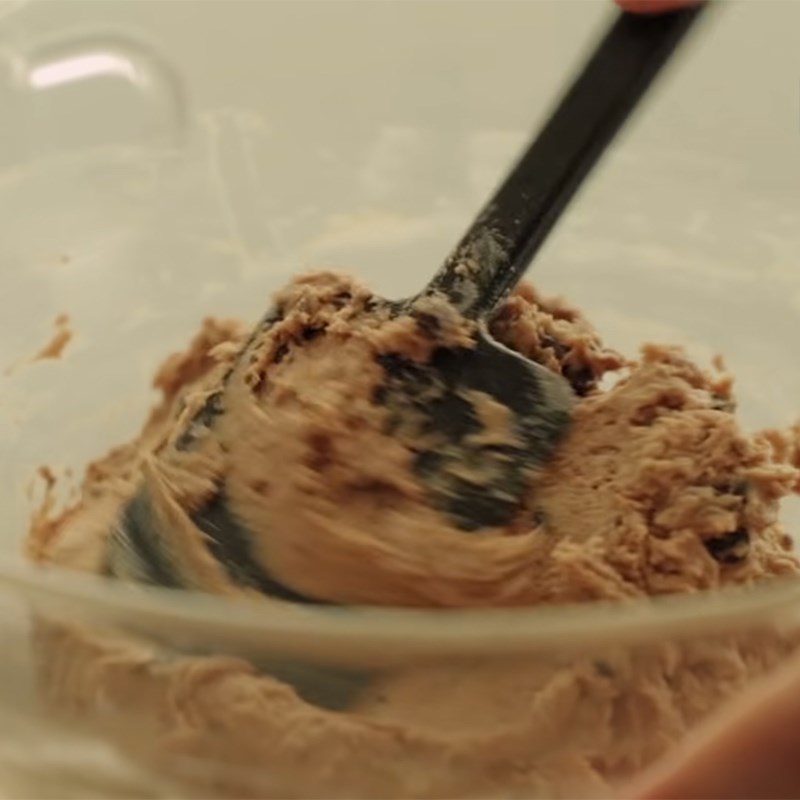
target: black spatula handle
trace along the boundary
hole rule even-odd
[[[444,292],[467,317],[478,317],[491,308],[515,286],[568,202],[707,3],[659,15],[620,14],[542,130],[479,215],[427,289]]]

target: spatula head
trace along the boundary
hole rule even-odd
[[[482,329],[476,335],[474,347],[439,348],[429,363],[421,364],[390,354],[379,359],[385,371],[385,382],[376,394],[376,400],[390,409],[389,431],[415,453],[414,470],[427,487],[433,504],[465,531],[509,524],[522,510],[537,469],[545,463],[568,426],[574,394],[564,378],[525,358],[496,342]]]

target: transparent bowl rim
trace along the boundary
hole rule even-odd
[[[333,653],[345,653],[350,661],[361,653],[379,653],[389,661],[401,653],[403,658],[523,654],[558,649],[630,644],[731,633],[778,622],[800,607],[800,581],[796,577],[772,579],[755,585],[623,601],[603,601],[530,607],[463,609],[423,609],[352,606],[300,605],[272,599],[239,599],[123,583],[96,575],[58,568],[33,565],[20,558],[0,558],[0,588],[26,601],[37,613],[121,625],[141,634],[163,635],[165,631],[178,631],[239,653],[264,643],[277,650],[327,658]]]

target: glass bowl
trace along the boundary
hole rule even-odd
[[[305,267],[343,267],[388,296],[402,296],[422,286],[553,101],[559,88],[613,12],[605,3],[91,3],[0,3],[0,98],[9,112],[0,133],[0,294],[6,302],[0,350],[1,629],[6,641],[0,708],[15,736],[0,743],[0,790],[14,797],[203,796],[568,796],[608,794],[781,656],[793,643],[800,588],[792,581],[754,588],[615,605],[473,611],[427,611],[278,607],[110,584],[102,579],[33,568],[18,556],[32,510],[41,499],[44,464],[68,487],[88,461],[136,433],[153,398],[149,380],[163,356],[183,345],[205,315],[258,317],[273,289]],[[800,372],[792,367],[800,320],[796,194],[800,172],[795,43],[799,4],[728,2],[705,22],[592,177],[537,259],[530,274],[544,292],[564,295],[584,309],[610,345],[632,355],[642,341],[680,343],[703,365],[720,352],[736,376],[741,418],[747,427],[786,426],[797,416]],[[322,721],[299,722],[293,751],[269,753],[273,733],[252,722],[250,694],[220,694],[237,708],[236,731],[181,702],[180,685],[155,699],[142,687],[114,690],[86,661],[48,658],[52,641],[78,628],[94,641],[147,651],[162,665],[220,653],[236,674],[276,675],[329,719],[357,699],[378,716],[383,695],[433,698],[428,716],[410,701],[427,732],[477,741],[501,718],[522,737],[479,769],[462,750],[369,751],[351,731],[311,746]],[[783,517],[789,530],[800,530],[800,504],[786,501]],[[64,704],[52,689],[74,679],[83,688]],[[677,714],[668,699],[695,686],[695,699]],[[65,329],[61,358],[35,358]],[[532,705],[540,723],[529,731]]]

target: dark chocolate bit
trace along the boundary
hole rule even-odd
[[[596,672],[601,676],[607,678],[613,678],[615,674],[614,669],[605,660],[598,659],[593,662]]]
[[[570,347],[549,334],[542,334],[540,338],[541,347],[551,350],[561,366],[562,375],[570,384],[574,392],[579,396],[585,396],[596,384],[596,377],[594,372],[588,364],[564,364],[571,351]]]
[[[310,341],[316,338],[324,333],[325,327],[312,327],[310,326],[305,328],[302,332],[302,337],[304,341]]]
[[[542,334],[540,341],[541,346],[552,350],[556,358],[561,362],[569,352],[570,348],[554,337],[548,334]]]
[[[714,559],[723,564],[734,564],[741,563],[749,554],[750,538],[747,530],[741,528],[719,537],[709,539],[704,542],[707,549]]]
[[[280,364],[288,353],[289,351],[289,347],[287,343],[282,343],[276,350],[273,356],[273,364]]]
[[[333,461],[334,449],[332,440],[330,436],[321,432],[311,434],[308,438],[307,442],[309,454],[306,458],[306,463],[314,472],[321,472],[331,465]]]
[[[419,329],[427,336],[434,339],[441,331],[441,321],[436,315],[429,313],[413,309],[412,314],[416,322]]]

